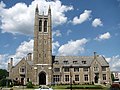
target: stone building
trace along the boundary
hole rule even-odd
[[[113,71],[111,72],[114,76],[114,80],[116,81],[120,81],[120,72],[118,71]]]
[[[103,56],[99,55],[98,56],[95,52],[93,56],[52,56],[52,35],[51,8],[49,7],[47,16],[43,14],[41,15],[39,14],[39,10],[37,5],[35,11],[34,31],[34,42],[33,59],[32,57],[32,53],[30,53],[17,64],[18,65],[13,66],[13,59],[12,57],[9,64],[8,62],[9,78],[10,78],[15,81],[19,81],[21,84],[25,84],[29,81],[31,81],[36,85],[40,85],[57,84],[67,84],[72,83],[76,84],[93,83],[102,83],[106,82],[107,83],[111,83],[111,77],[109,65],[108,63]]]

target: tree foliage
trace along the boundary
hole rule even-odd
[[[113,73],[111,73],[111,77],[112,81],[115,81],[115,77],[114,77]]]
[[[33,88],[33,85],[31,81],[26,84],[27,88]]]
[[[0,80],[0,87],[3,86],[1,87],[7,86],[8,87],[12,87],[13,85],[11,80],[9,79],[4,78]]]
[[[2,69],[0,69],[0,80],[9,76],[9,75],[7,71],[8,70]]]

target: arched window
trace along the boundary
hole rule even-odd
[[[39,23],[39,30],[41,33],[42,29],[42,20],[40,20]]]
[[[44,24],[44,32],[47,32],[47,21],[45,19]]]

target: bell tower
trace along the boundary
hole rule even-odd
[[[35,81],[39,82],[39,86],[41,84],[46,84],[51,82],[51,76],[52,76],[51,74],[52,70],[50,72],[50,69],[52,69],[52,31],[51,28],[52,28],[51,24],[52,26],[51,19],[51,9],[49,5],[48,14],[46,15],[44,15],[44,12],[41,16],[39,13],[38,5],[37,4],[35,11],[34,32],[34,49],[33,56],[34,64],[37,68],[37,75],[36,73],[37,80]],[[42,77],[38,75],[40,74],[40,75],[45,74],[44,76],[46,77],[45,79],[46,81],[41,82],[39,77]]]
[[[48,11],[48,15],[44,15],[43,13],[43,15],[39,15],[38,4],[36,7],[35,13],[35,17],[34,32],[34,57],[33,55],[34,60],[34,64],[51,64],[52,62],[51,63],[52,51],[52,34],[51,30],[52,32],[51,27],[51,12],[50,5]]]

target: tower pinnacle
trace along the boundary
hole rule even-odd
[[[49,4],[48,14],[51,14],[51,8]]]
[[[38,5],[37,3],[35,12],[39,13]]]

